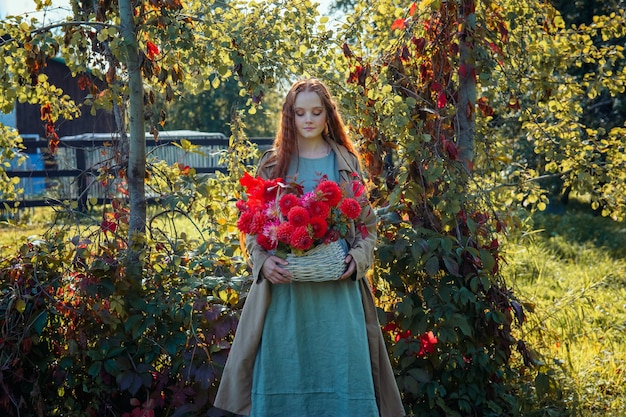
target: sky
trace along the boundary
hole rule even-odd
[[[8,15],[18,15],[27,12],[33,12],[35,9],[35,2],[32,0],[0,0],[0,18],[4,18]],[[54,6],[61,9],[55,13],[48,17],[53,21],[58,20],[63,16],[62,8],[69,10],[69,0],[52,0]],[[319,9],[322,15],[326,13],[330,4],[333,0],[316,0],[320,5]]]
[[[34,12],[36,8],[34,0],[0,0],[0,18],[4,18],[8,15],[19,15],[28,12]],[[53,0],[52,3],[54,7],[58,9],[51,12],[51,15],[46,17],[54,21],[59,20],[63,14],[62,8],[69,10],[69,0]],[[42,19],[41,15],[37,15],[38,19]]]

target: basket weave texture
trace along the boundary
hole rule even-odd
[[[289,263],[284,268],[291,272],[293,276],[292,281],[326,281],[337,280],[345,271],[346,267],[344,260],[346,255],[343,247],[339,241],[335,241],[328,244],[321,244],[306,252],[301,255],[287,254],[286,261]]]

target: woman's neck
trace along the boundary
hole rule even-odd
[[[307,158],[319,158],[325,156],[329,154],[331,149],[329,144],[322,138],[313,141],[309,139],[298,141],[298,152],[299,156]]]

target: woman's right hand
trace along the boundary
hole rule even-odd
[[[288,262],[282,258],[272,255],[267,258],[264,263],[261,269],[261,272],[265,278],[269,281],[274,284],[284,284],[291,283],[292,274],[287,270],[282,267],[288,264]]]

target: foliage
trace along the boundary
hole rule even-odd
[[[482,165],[485,179],[493,181],[493,188],[503,191],[498,197],[507,203],[544,208],[547,202],[546,193],[557,184],[556,192],[571,191],[592,196],[591,205],[605,215],[620,220],[624,215],[624,179],[625,173],[623,121],[604,116],[592,117],[592,112],[603,100],[618,103],[625,87],[623,45],[618,40],[624,37],[624,12],[594,17],[590,23],[567,27],[561,15],[554,9],[542,3],[507,1],[492,10],[499,16],[507,17],[506,41],[492,42],[496,62],[489,74],[481,78],[484,116],[478,123],[477,132],[485,138]]]
[[[23,147],[22,141],[17,132],[13,129],[0,125],[0,160],[4,162],[0,167],[0,195],[2,199],[10,201],[15,200],[22,190],[15,188],[19,182],[19,178],[9,178],[5,170],[12,164],[19,165],[23,163],[26,157],[20,152]]]
[[[533,364],[524,342],[513,337],[513,326],[523,321],[525,312],[499,275],[500,247],[496,234],[507,224],[506,214],[493,212],[471,178],[473,136],[460,130],[457,99],[460,88],[470,88],[478,72],[462,55],[457,28],[469,19],[476,18],[473,9],[463,9],[455,2],[427,2],[399,7],[392,2],[380,2],[375,6],[358,3],[354,13],[366,22],[365,14],[374,24],[346,26],[343,53],[348,67],[352,125],[361,142],[365,165],[373,186],[372,194],[381,215],[380,238],[374,281],[382,307],[388,311],[383,317],[399,386],[408,412],[422,416],[481,416],[514,415],[521,408],[512,388],[516,385],[513,351],[518,351],[527,367]],[[424,350],[424,339],[432,334],[437,340],[436,349]],[[473,44],[475,61],[481,53],[480,37],[478,33]],[[380,42],[375,54],[374,38]]]
[[[166,118],[165,127],[169,130],[176,130],[180,129],[210,132],[220,132],[228,136],[232,133],[229,122],[238,111],[245,108],[247,99],[240,95],[240,86],[236,79],[231,78],[221,82],[217,88],[213,88],[194,95],[186,94],[175,98],[172,102],[165,106]],[[277,112],[280,100],[275,90],[268,90],[264,95],[264,99],[255,113],[246,115],[246,135],[250,137],[271,137],[276,130],[278,117]]]
[[[135,104],[129,119],[150,125],[155,135],[168,116],[159,105],[191,91],[200,92],[236,77],[251,114],[278,80],[304,74],[324,76],[339,96],[354,137],[359,140],[372,189],[372,199],[381,216],[379,253],[374,278],[385,331],[407,410],[418,415],[483,416],[550,412],[563,404],[558,368],[549,363],[533,368],[538,361],[514,327],[528,319],[528,304],[520,303],[502,278],[501,231],[519,226],[507,205],[543,209],[548,203],[543,179],[554,176],[574,191],[590,193],[593,205],[617,219],[624,215],[623,126],[587,126],[582,105],[602,95],[615,98],[624,91],[623,48],[612,41],[623,37],[623,15],[599,16],[589,24],[567,28],[556,10],[540,1],[360,1],[335,32],[328,31],[310,1],[265,3],[232,1],[226,3],[190,1],[185,9],[180,2],[141,1],[120,26],[118,8],[130,3],[120,0],[94,10],[74,1],[75,20],[59,24],[62,34],[21,18],[3,22],[0,86],[3,109],[9,109],[15,99],[43,105],[52,140],[57,116],[71,118],[80,108],[38,73],[46,59],[60,52],[76,73],[88,70],[109,83],[105,91],[94,90],[87,104],[124,113],[130,97]],[[3,381],[18,381],[2,387],[7,401],[23,398],[25,408],[44,391],[58,394],[33,403],[28,413],[83,414],[103,406],[121,415],[135,410],[171,407],[162,413],[212,412],[203,395],[191,406],[197,386],[210,393],[216,378],[234,323],[236,285],[227,280],[243,274],[244,262],[237,255],[233,210],[227,204],[237,192],[231,180],[242,176],[246,163],[256,156],[239,138],[242,127],[234,125],[229,176],[199,178],[190,167],[153,163],[147,180],[163,209],[152,215],[139,259],[143,263],[142,280],[128,280],[126,229],[142,210],[116,198],[97,221],[98,232],[55,232],[4,261],[2,282],[3,322],[10,348],[2,350],[17,367],[3,369]],[[185,218],[202,239],[193,242],[175,224]],[[123,164],[103,172],[123,185],[126,178]],[[202,280],[213,275],[225,277],[226,294],[206,298],[223,280]],[[101,336],[96,341],[78,337],[77,327]],[[140,125],[131,144],[141,145],[144,130]],[[214,313],[203,323],[195,307]],[[129,79],[142,82],[134,92],[125,82]],[[335,40],[340,48],[330,54],[325,51]],[[539,410],[526,410],[536,398]],[[120,137],[125,137],[126,123],[120,124]],[[171,357],[180,350],[191,356]],[[142,203],[144,195],[129,191]],[[128,155],[123,145],[118,155]]]
[[[0,264],[0,360],[3,365],[0,372],[0,405],[3,415],[37,416],[144,415],[216,415],[211,405],[245,294],[245,261],[239,252],[238,235],[233,222],[235,209],[232,197],[238,184],[222,174],[210,177],[197,175],[192,170],[176,165],[169,168],[162,166],[152,182],[163,191],[164,184],[169,184],[169,193],[163,192],[159,207],[149,220],[149,237],[144,260],[145,278],[140,284],[128,278],[124,261],[126,243],[127,211],[123,204],[115,203],[105,211],[104,219],[86,227],[62,226],[61,222],[41,238],[31,238],[15,253],[3,258]],[[233,149],[251,149],[250,144],[238,143],[233,137]],[[185,219],[192,227],[184,230]]]

